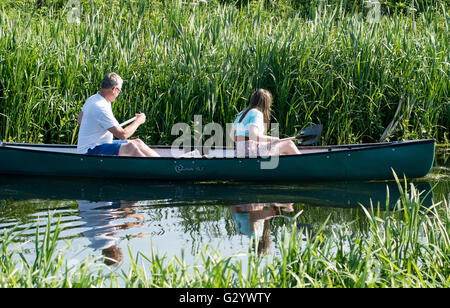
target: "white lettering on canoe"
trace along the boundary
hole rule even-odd
[[[179,164],[175,166],[175,170],[177,173],[188,172],[202,172],[204,169],[205,168],[201,166],[193,167],[187,167],[183,165]]]

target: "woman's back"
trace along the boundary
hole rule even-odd
[[[233,128],[235,129],[235,136],[239,136],[248,137],[249,135],[249,129],[251,125],[255,125],[257,127],[260,134],[264,134],[266,130],[265,131],[265,126],[263,113],[255,108],[252,108],[246,113],[244,117],[241,122],[241,117],[245,111],[240,112],[237,116],[233,124]]]

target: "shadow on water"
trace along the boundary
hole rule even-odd
[[[379,203],[384,207],[389,193],[389,206],[392,207],[400,197],[398,186],[395,182],[333,182],[271,184],[263,183],[248,183],[230,182],[216,183],[210,182],[200,183],[128,181],[108,180],[23,177],[10,176],[0,178],[0,199],[23,200],[35,199],[58,200],[86,200],[93,201],[116,200],[127,200],[131,201],[152,200],[164,205],[197,204],[220,204],[229,205],[234,203],[299,202],[315,206],[338,207],[356,207],[361,204],[366,206]],[[424,205],[431,205],[433,196],[430,182],[425,181],[412,181],[418,190],[424,193]]]

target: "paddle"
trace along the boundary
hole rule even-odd
[[[120,124],[118,124],[122,127],[124,127],[124,126],[129,124],[136,120],[136,116],[132,118]],[[139,113],[142,113],[140,110]]]
[[[121,127],[123,127],[128,124],[136,120],[136,117],[134,117],[120,124]]]
[[[281,139],[277,142],[279,142],[298,139],[299,140],[301,145],[310,145],[315,143],[319,141],[322,132],[323,126],[322,124],[315,124],[310,126],[309,126],[302,130],[300,134],[296,136]]]

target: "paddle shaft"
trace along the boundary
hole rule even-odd
[[[118,124],[122,127],[131,123],[136,120],[136,116],[120,124]],[[142,113],[140,110],[139,113]]]
[[[136,117],[134,117],[120,124],[121,127],[123,127],[128,124],[136,120]]]
[[[302,138],[299,136],[292,136],[294,137],[289,137],[281,139],[275,141],[275,143],[279,143],[280,142],[294,140]]]
[[[285,141],[295,140],[297,139],[301,140],[301,144],[305,143],[307,144],[311,144],[315,143],[319,141],[323,126],[319,124],[320,125],[313,125],[306,128],[298,135],[277,140],[275,143],[277,143]]]

